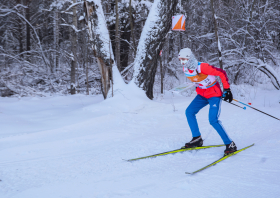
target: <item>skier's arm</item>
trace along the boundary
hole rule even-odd
[[[201,63],[201,64],[200,68],[201,72],[202,73],[215,76],[219,76],[220,77],[223,84],[224,89],[228,89],[230,88],[230,84],[229,86],[227,75],[225,71],[221,69],[217,68],[206,63]]]

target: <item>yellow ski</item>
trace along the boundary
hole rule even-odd
[[[188,151],[195,150],[205,149],[210,148],[217,147],[226,146],[224,145],[211,145],[207,146],[198,147],[190,148],[183,148],[170,151],[156,154],[142,157],[133,159],[125,160],[128,161],[134,161],[142,159],[150,158],[160,156],[171,154],[175,154],[175,153]]]
[[[248,148],[252,147],[254,144],[251,145],[246,147],[242,149],[236,151],[228,155],[223,156],[223,157],[216,161],[196,171],[192,172],[186,172],[186,174],[194,174],[203,170],[210,167],[215,165],[220,162],[238,153],[247,149]]]

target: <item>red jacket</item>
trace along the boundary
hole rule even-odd
[[[224,89],[226,89],[230,88],[230,84],[229,86],[227,75],[225,71],[223,70],[210,65],[207,63],[201,63],[200,65],[200,69],[199,73],[205,74],[208,75],[219,76],[223,84]],[[200,89],[198,86],[196,89],[197,94],[198,94],[206,98],[217,97],[221,97],[222,95],[222,91],[218,82],[215,82],[217,83],[213,86],[206,89]]]
[[[206,63],[199,63],[198,68],[195,70],[188,70],[187,68],[183,68],[186,76],[190,80],[196,84],[197,86],[196,90],[198,94],[206,98],[217,97],[221,97],[222,95],[222,91],[219,84],[216,79],[215,76],[219,76],[223,84],[224,89],[226,89],[230,88],[230,87],[226,73],[224,70],[217,68]]]

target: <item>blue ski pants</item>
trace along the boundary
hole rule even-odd
[[[212,97],[208,99],[199,95],[197,95],[193,101],[191,103],[186,110],[186,115],[190,129],[191,129],[192,135],[193,137],[197,137],[201,135],[198,125],[196,117],[196,114],[204,107],[209,104],[210,105],[209,114],[209,121],[210,123],[218,133],[221,137],[225,145],[226,144],[230,144],[232,141],[227,134],[223,126],[222,125],[221,121],[218,120],[220,114],[222,99],[219,97]]]

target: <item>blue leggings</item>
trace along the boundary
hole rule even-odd
[[[199,95],[197,95],[193,101],[191,103],[186,110],[186,115],[192,134],[193,137],[197,137],[201,135],[198,125],[196,117],[196,114],[204,107],[209,104],[210,105],[209,116],[209,121],[210,123],[218,133],[221,137],[225,145],[226,144],[230,144],[232,141],[227,134],[225,130],[222,125],[221,121],[218,120],[220,114],[221,104],[222,101],[220,97],[213,97],[208,99],[203,97]]]

